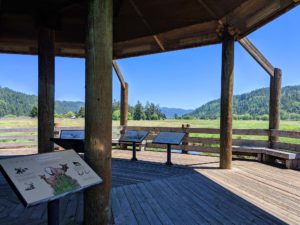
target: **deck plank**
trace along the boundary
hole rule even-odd
[[[143,211],[145,216],[149,222],[149,224],[153,224],[162,225],[162,224],[158,217],[153,210],[145,197],[141,192],[137,185],[129,185],[128,188],[131,189],[132,194],[136,200],[137,201],[139,202],[140,206]]]
[[[162,224],[167,225],[174,225],[174,223],[171,219],[158,203],[157,201],[152,195],[146,188],[143,183],[142,184],[138,184],[138,187],[142,194],[144,195],[145,199],[151,207],[154,212],[159,219]]]
[[[118,187],[120,188],[116,188],[116,195],[115,197],[119,200],[120,204],[120,208],[122,209],[122,214],[124,215],[125,219],[125,224],[130,225],[138,225],[138,223],[135,216],[133,211],[123,189],[125,187]]]
[[[246,224],[272,225],[277,224],[300,224],[300,172],[274,167],[253,161],[243,161],[233,160],[233,170],[218,170],[219,161],[218,157],[199,156],[184,154],[172,154],[172,160],[175,166],[165,166],[166,153],[145,151],[136,153],[139,161],[135,162],[130,161],[131,155],[130,151],[113,150],[112,171],[112,209],[115,225],[139,225],[143,224],[150,225],[182,225],[211,224],[215,225]],[[23,208],[19,201],[2,176],[0,174],[0,224],[11,225],[27,224],[36,225],[46,225],[47,217],[46,204],[27,209]],[[83,224],[83,193],[64,197],[61,202],[61,225],[78,224]]]
[[[212,206],[212,204],[206,204],[208,203],[204,200],[206,199],[201,198],[195,194],[188,184],[187,186],[185,182],[186,181],[181,180],[180,185],[179,187],[174,185],[173,180],[174,179],[169,179],[162,181],[164,182],[168,185],[170,189],[171,189],[179,195],[183,196],[187,205],[190,205],[190,208],[194,210],[198,213],[198,216],[208,220],[209,223],[214,224],[232,224],[230,221],[230,217],[227,217],[222,214],[220,214],[218,209]]]
[[[156,199],[156,201],[160,206],[162,209],[168,216],[174,225],[181,225],[185,223],[185,221],[177,214],[176,210],[176,206],[171,203],[173,202],[169,202],[163,194],[163,191],[157,189],[151,185],[151,182],[150,182],[146,184],[144,183],[143,185],[152,196],[152,197]],[[187,222],[186,224],[188,224]]]
[[[146,213],[148,212],[144,212],[140,204],[137,200],[129,185],[129,186],[124,187],[123,189],[129,203],[133,213],[134,213],[136,220],[139,225],[150,225],[150,224],[147,218]]]

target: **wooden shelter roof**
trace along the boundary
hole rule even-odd
[[[231,30],[238,38],[243,37],[299,4],[299,0],[162,0],[114,0],[114,58],[120,58],[193,47],[217,43],[221,42],[220,32],[223,28],[224,24],[228,24]],[[0,25],[0,52],[11,53],[37,54],[38,24],[43,23],[56,29],[56,55],[83,57],[85,54],[84,45],[86,29],[85,25],[86,17],[85,0],[29,0],[25,1],[13,0],[2,0],[0,7],[1,16]]]

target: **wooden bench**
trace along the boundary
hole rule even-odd
[[[258,161],[270,163],[275,163],[276,159],[278,159],[284,161],[286,168],[291,169],[300,169],[300,153],[295,153],[289,152],[282,150],[273,149],[264,147],[237,146],[233,146],[233,154],[238,153],[245,153],[256,154],[257,156]]]

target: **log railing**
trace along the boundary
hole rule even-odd
[[[129,126],[125,127],[119,126],[113,126],[113,139],[118,138],[119,134],[122,129],[133,130],[146,130],[150,132],[149,136],[147,138],[146,148],[165,148],[165,146],[150,143],[157,133],[162,131],[177,132],[184,132],[187,134],[182,145],[174,146],[171,148],[186,151],[219,153],[219,129],[211,128],[193,128],[184,126],[180,127],[151,127]],[[281,149],[287,151],[296,152],[300,153],[300,132],[298,131],[275,130],[261,129],[233,129],[233,145],[236,146],[259,147],[269,147],[270,145],[268,138],[270,136],[278,136],[280,141],[273,143],[273,147],[276,149]],[[2,128],[0,131],[0,148],[10,148],[33,147],[37,146],[37,128]],[[82,127],[58,127],[53,134],[58,135],[60,130],[66,129],[71,130],[85,129]],[[282,137],[286,139],[285,142],[281,141]],[[290,141],[298,139],[299,141]]]

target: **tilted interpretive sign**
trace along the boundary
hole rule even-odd
[[[132,144],[132,153],[133,155],[131,160],[133,161],[137,161],[136,152],[136,143],[140,143],[146,138],[149,133],[148,131],[141,131],[131,130],[127,130],[121,137],[119,140],[120,143],[125,142],[131,142]]]
[[[51,138],[50,140],[56,144],[64,148],[65,149],[72,149],[79,153],[83,153],[84,151],[84,142],[85,134],[84,130],[61,130],[60,134],[60,138]]]
[[[185,133],[175,132],[161,132],[154,138],[152,143],[161,144],[165,144],[180,145],[185,135]]]
[[[61,151],[34,155],[2,159],[0,161],[0,167],[1,171],[20,199],[25,206],[28,207],[44,202],[52,201],[70,193],[76,192],[97,184],[101,183],[102,179],[89,167],[75,151],[71,150]]]
[[[129,130],[127,131],[123,134],[119,140],[119,142],[132,142],[139,143],[143,141],[147,136],[150,133],[147,131],[141,131]]]
[[[84,130],[61,130],[60,137],[62,139],[73,139],[84,140],[85,136],[85,134]]]
[[[171,161],[171,146],[174,145],[180,145],[182,141],[186,134],[181,132],[161,132],[153,139],[152,143],[155,144],[166,144],[167,146],[167,160],[166,164],[169,165],[173,165]]]

